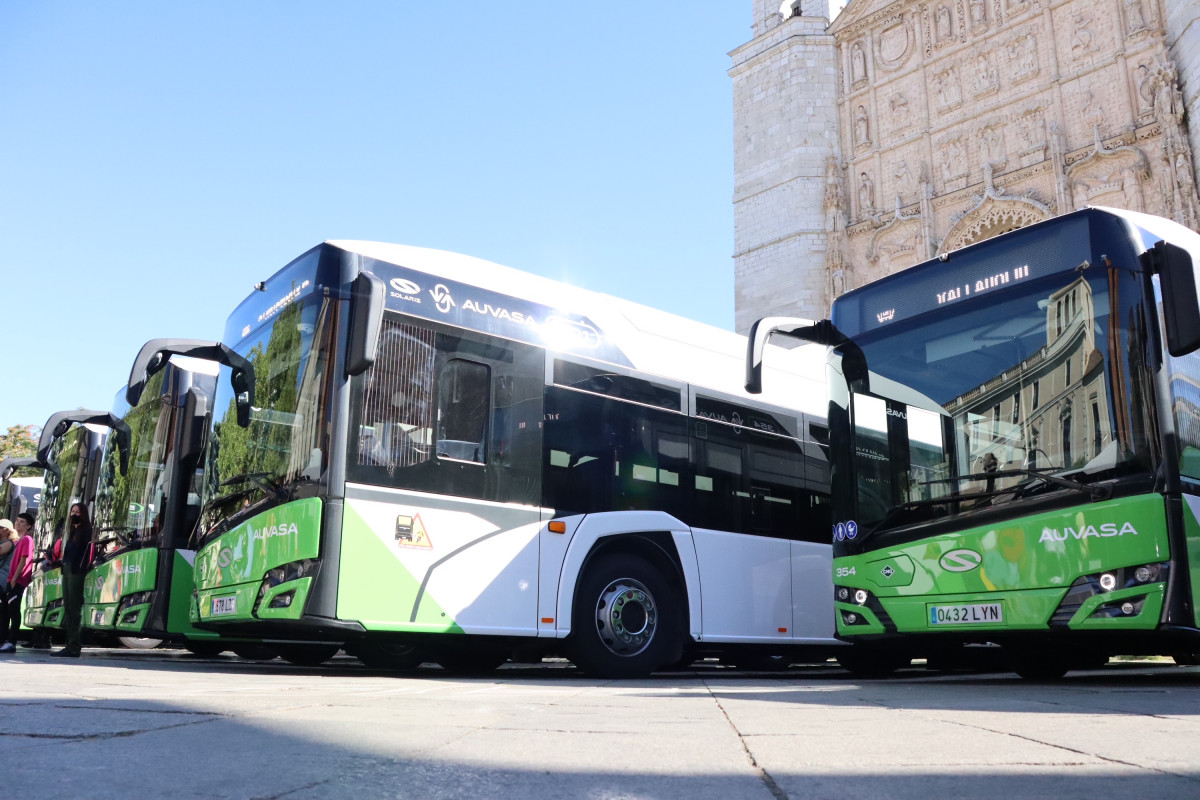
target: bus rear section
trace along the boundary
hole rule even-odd
[[[720,331],[720,349],[708,350],[677,336],[671,352],[655,352],[656,374],[636,366],[657,339],[590,295],[531,276],[451,254],[401,247],[385,259],[370,249],[326,244],[292,263],[230,317],[225,342],[255,365],[253,400],[219,387],[209,444],[196,574],[195,623],[210,630],[257,636],[316,658],[340,645],[379,666],[406,666],[423,657],[457,670],[491,668],[516,651],[569,653],[590,670],[606,674],[643,674],[703,647],[728,650],[835,648],[829,587],[828,487],[823,445],[803,432],[824,420],[748,399],[736,384],[744,341]],[[368,274],[383,285],[383,301],[369,336],[357,339],[364,301],[356,289]],[[725,389],[703,389],[694,377],[729,374]],[[600,310],[566,312],[584,295]],[[808,379],[814,398],[824,399],[823,382]],[[687,322],[659,314],[658,329]],[[241,407],[249,426],[234,424]]]

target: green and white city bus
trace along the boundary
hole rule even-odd
[[[40,473],[45,470],[45,465],[40,463],[34,455],[26,457],[11,457],[0,461],[0,516],[14,521],[19,513],[30,513],[36,516],[40,503],[44,477]]]
[[[847,293],[834,301],[830,322],[762,319],[752,334],[749,383],[755,384],[756,348],[774,331],[828,344],[835,602],[838,636],[852,642],[891,643],[899,655],[952,643],[988,642],[1004,645],[1017,672],[1028,677],[1055,677],[1119,654],[1161,654],[1191,661],[1200,648],[1200,369],[1196,266],[1200,263],[1200,235],[1173,222],[1133,212],[1094,208],[1071,213],[955,251]]]
[[[132,384],[121,389],[114,401],[113,416],[122,420],[131,432],[127,443],[109,436],[105,446],[95,506],[94,532],[95,560],[85,580],[83,625],[97,632],[115,634],[129,646],[153,646],[166,639],[201,655],[214,655],[229,646],[217,634],[191,626],[189,611],[193,588],[194,553],[187,545],[199,516],[202,444],[210,419],[218,365],[206,357],[222,358],[221,348],[216,343],[161,339],[149,342],[142,348],[150,357],[136,359]],[[118,443],[129,445],[128,469],[121,473]]]
[[[452,669],[493,669],[512,652],[565,654],[596,675],[640,675],[708,651],[743,657],[825,652],[835,647],[824,423],[823,353],[817,347],[777,353],[773,395],[756,400],[741,389],[744,337],[462,255],[394,245],[342,241],[314,247],[258,287],[229,318],[223,343],[252,364],[254,381],[218,382],[197,538],[195,624],[224,634],[258,637],[317,662],[343,646],[370,664],[405,666],[426,657]]]
[[[33,629],[45,629],[49,633],[62,628],[64,620],[62,570],[56,563],[61,555],[67,519],[72,503],[82,503],[91,509],[94,501],[104,443],[111,429],[117,431],[117,437],[127,441],[128,430],[120,420],[109,413],[89,410],[55,412],[48,420],[40,438],[37,460],[46,466],[41,505],[34,530],[36,567],[25,597],[24,625]],[[49,559],[49,569],[41,566],[43,558]],[[122,460],[118,467],[124,469],[126,465]]]

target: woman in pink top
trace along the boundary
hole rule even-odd
[[[0,653],[10,653],[15,651],[16,642],[21,624],[21,603],[24,592],[32,578],[34,543],[31,533],[34,523],[32,515],[28,513],[20,513],[17,518],[13,532],[18,538],[14,547],[9,565],[7,585],[2,593],[4,602],[0,612]]]

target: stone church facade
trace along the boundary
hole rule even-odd
[[[1200,0],[852,0],[830,25],[827,0],[754,0],[754,38],[731,54],[734,95],[736,328],[743,333],[759,316],[780,315],[823,318],[836,295],[948,251],[1089,204],[1152,212],[1200,229],[1193,151],[1200,129],[1188,132],[1188,113],[1200,90]]]

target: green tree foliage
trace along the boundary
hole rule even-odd
[[[8,428],[6,434],[0,434],[0,460],[12,457],[23,457],[36,455],[40,429],[32,425],[13,425]]]

